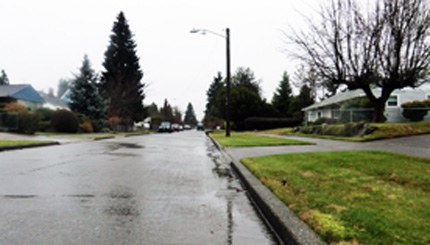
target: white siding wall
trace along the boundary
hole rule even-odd
[[[387,122],[407,122],[410,120],[403,117],[402,113],[403,109],[401,108],[401,104],[412,101],[417,100],[421,101],[427,99],[427,96],[429,92],[419,89],[404,89],[402,90],[397,90],[391,94],[393,95],[397,95],[398,97],[398,105],[396,106],[387,106],[385,110],[385,115],[387,118]],[[430,121],[430,116],[428,115],[423,119],[426,121]]]

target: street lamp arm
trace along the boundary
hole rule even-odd
[[[207,33],[209,33],[219,37],[226,38],[226,36],[222,34],[206,29],[196,29],[194,28],[189,32],[194,34],[197,33],[202,33],[200,34],[205,35]]]
[[[199,32],[204,35],[208,33],[221,37],[226,40],[226,65],[227,63],[226,71],[227,75],[226,80],[226,129],[226,137],[230,137],[230,100],[231,102],[230,93],[231,76],[230,71],[230,32],[229,28],[226,28],[226,34],[225,36],[221,34],[205,29],[195,29],[195,28],[190,31],[190,33],[199,33]]]

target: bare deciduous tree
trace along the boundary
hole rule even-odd
[[[321,22],[310,22],[310,32],[296,31],[286,36],[299,48],[293,51],[294,55],[317,69],[319,75],[323,80],[328,81],[334,85],[346,85],[349,90],[362,89],[365,93],[374,108],[373,122],[381,122],[385,120],[384,114],[385,104],[391,94],[394,90],[406,87],[416,87],[428,81],[430,64],[430,49],[429,45],[430,29],[430,17],[427,0],[375,0],[375,6],[365,13],[360,8],[357,1],[351,0],[332,0],[330,5],[320,11]],[[376,87],[381,88],[381,95],[376,95],[372,90]]]

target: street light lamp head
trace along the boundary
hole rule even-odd
[[[201,33],[201,35],[206,35],[206,30],[204,29],[198,29],[192,28],[194,29],[190,30],[190,33],[194,34],[199,33]]]

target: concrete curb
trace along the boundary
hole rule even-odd
[[[114,136],[107,136],[105,137],[97,137],[92,140],[97,141],[110,139],[114,139],[116,137]]]
[[[22,145],[10,146],[6,146],[0,147],[0,153],[1,151],[18,150],[31,148],[42,147],[49,146],[60,145],[60,143],[58,142],[51,142],[47,143],[43,143],[27,145]]]
[[[280,241],[285,244],[325,244],[302,220],[281,201],[266,187],[244,166],[240,162],[233,158],[208,134],[208,136],[218,149],[231,159],[231,166],[243,184],[255,205],[258,210],[266,220],[266,221],[276,234]]]

